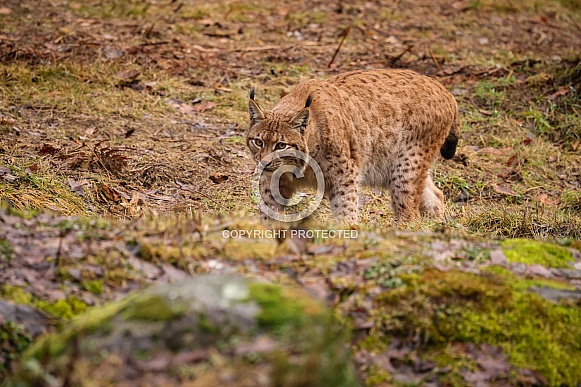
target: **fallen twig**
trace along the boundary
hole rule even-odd
[[[432,51],[430,46],[428,44],[428,52],[432,60],[439,72],[443,71],[440,65],[434,55]]]
[[[338,46],[333,55],[327,67],[331,67],[331,66],[335,59],[345,40],[350,31],[350,27],[348,27],[342,32],[341,37],[341,39]]]

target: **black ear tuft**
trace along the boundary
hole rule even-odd
[[[254,100],[255,96],[255,87],[253,87],[255,86],[251,87],[249,98],[252,100]]]
[[[305,108],[308,108],[309,107],[311,103],[313,98],[312,99],[312,95],[309,95],[306,101]]]

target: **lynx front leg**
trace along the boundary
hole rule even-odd
[[[261,219],[265,221],[270,219],[277,220],[277,214],[280,215],[284,213],[286,206],[281,203],[282,199],[290,199],[293,195],[295,191],[293,184],[289,179],[283,178],[280,179],[278,187],[271,185],[272,178],[272,174],[267,174],[265,173],[260,176],[260,193],[261,197],[260,199],[259,210],[261,214]],[[266,208],[268,208],[272,210],[270,215],[265,212]]]
[[[353,224],[357,224],[358,220],[358,189],[354,187],[354,188],[337,189],[337,191],[330,194],[330,204],[333,215],[336,220],[341,223],[350,225]]]
[[[356,168],[347,164],[342,164],[344,168],[331,169],[331,175],[335,178],[328,184],[329,190],[330,207],[334,217],[339,222],[345,224],[357,224],[359,219],[358,207],[359,187]]]

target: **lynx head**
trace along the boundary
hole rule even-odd
[[[254,99],[255,88],[250,90],[249,107],[250,126],[247,134],[247,145],[257,163],[263,163],[264,171],[273,171],[282,165],[295,165],[304,170],[305,164],[300,158],[292,157],[292,151],[298,151],[308,154],[308,149],[305,134],[309,121],[309,107],[312,100],[311,95],[307,99],[304,108],[290,118],[270,111],[261,109]]]

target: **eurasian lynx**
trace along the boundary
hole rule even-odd
[[[247,133],[247,144],[257,163],[273,152],[286,149],[296,149],[309,155],[320,165],[325,181],[325,197],[329,199],[334,217],[340,222],[352,224],[358,222],[358,196],[361,185],[388,189],[391,194],[394,217],[399,221],[416,220],[424,213],[440,218],[444,215],[444,196],[431,179],[429,168],[439,151],[446,160],[454,156],[459,136],[459,124],[457,104],[453,96],[436,80],[408,70],[370,70],[344,73],[325,80],[308,80],[300,83],[292,92],[281,99],[272,110],[262,110],[254,100],[254,87],[250,94],[249,105],[250,127]],[[300,187],[317,187],[312,171],[306,170],[304,177],[298,179],[287,173],[280,179],[280,192],[284,198],[290,198]],[[273,198],[268,184],[261,184],[261,194],[266,204],[273,209],[282,207]],[[268,163],[261,179],[267,183],[273,172],[283,161]]]

